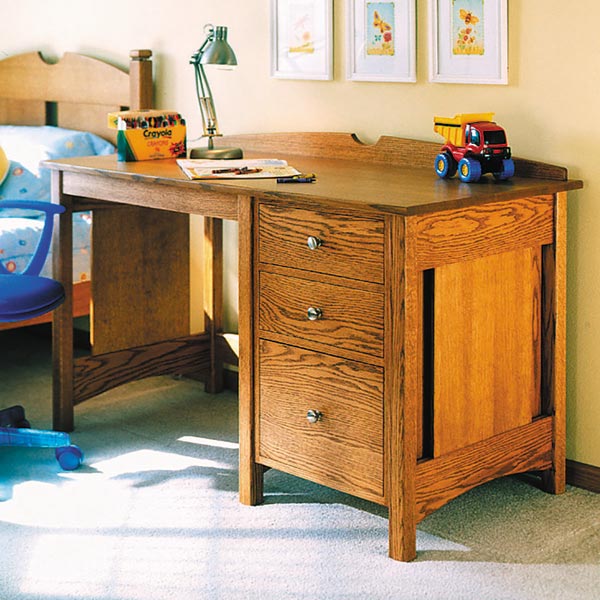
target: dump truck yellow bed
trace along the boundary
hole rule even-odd
[[[481,122],[492,122],[495,113],[463,113],[454,116],[453,118],[445,117],[434,117],[434,131],[442,136],[446,141],[456,146],[464,146],[464,138],[465,126],[470,123]]]

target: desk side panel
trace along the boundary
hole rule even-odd
[[[92,238],[92,339],[94,355],[152,343],[189,334],[190,295],[189,290],[189,216],[146,208],[117,206],[94,211]]]
[[[439,456],[528,423],[540,413],[540,361],[541,250],[538,246],[440,267],[435,272],[434,314],[435,324],[434,353],[434,456]]]

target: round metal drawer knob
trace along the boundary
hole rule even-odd
[[[307,245],[309,249],[314,250],[320,247],[323,243],[321,239],[315,236],[309,236],[307,239]]]
[[[306,417],[309,423],[316,423],[321,420],[322,420],[322,416],[323,416],[321,412],[315,409],[308,409]]]
[[[323,314],[322,309],[321,309],[317,307],[309,307],[307,310],[307,319],[313,321],[321,319]]]

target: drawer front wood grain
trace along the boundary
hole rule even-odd
[[[262,340],[260,346],[258,452],[260,462],[345,492],[378,502],[383,502],[383,372],[381,368],[268,341]],[[311,424],[307,419],[307,412],[311,409],[322,412],[322,420]]]
[[[384,220],[368,219],[350,216],[336,215],[300,209],[284,208],[268,204],[260,204],[259,209],[259,238],[258,245],[260,262],[297,268],[314,272],[336,275],[364,281],[383,283]],[[322,242],[320,246],[314,249],[310,249],[307,242],[310,236]]]
[[[415,256],[419,269],[428,269],[519,249],[553,243],[554,237],[554,200],[552,195],[547,195],[467,207],[415,217],[411,221],[416,239]]]
[[[301,340],[308,340],[329,345],[333,347],[359,352],[379,357],[383,357],[383,322],[384,300],[383,293],[378,293],[262,271],[259,277],[259,324],[261,335],[272,333],[297,337]],[[308,317],[311,311],[312,320]]]

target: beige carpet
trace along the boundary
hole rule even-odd
[[[78,406],[73,440],[85,450],[85,463],[77,472],[61,472],[51,450],[0,448],[0,600],[95,599],[99,600],[294,599],[412,599],[492,600],[600,599],[600,496],[572,487],[561,497],[546,495],[525,477],[498,480],[467,493],[423,521],[418,528],[418,558],[408,564],[388,560],[386,509],[272,470],[266,474],[266,503],[257,507],[243,507],[237,500],[237,403],[235,394],[205,395],[197,381],[154,378],[128,385]],[[50,424],[50,347],[47,339],[25,333],[1,333],[0,406],[23,403],[34,428]]]

